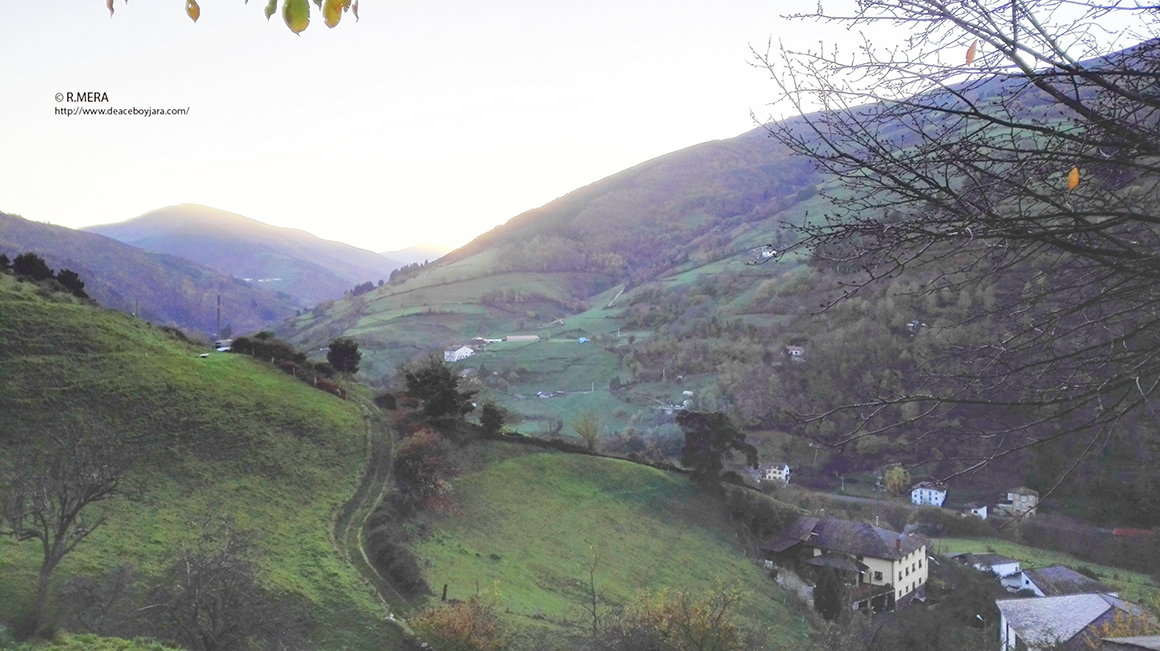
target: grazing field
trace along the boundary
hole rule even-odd
[[[739,612],[751,623],[769,629],[769,639],[789,648],[809,648],[808,628],[782,591],[736,542],[733,527],[714,499],[698,491],[685,476],[617,460],[550,452],[507,443],[482,445],[478,459],[454,487],[460,505],[456,514],[430,517],[427,535],[413,545],[429,583],[437,593],[448,583],[448,598],[465,599],[478,589],[498,596],[501,608],[517,624],[567,628],[583,620],[582,600],[587,563],[595,553],[598,590],[611,613],[641,590],[668,588],[698,590],[723,582],[738,586],[748,594]]]
[[[1146,575],[1121,569],[1085,562],[1065,553],[1031,547],[995,538],[943,538],[932,541],[933,553],[945,555],[964,553],[996,553],[1021,562],[1021,569],[1062,565],[1075,569],[1085,567],[1094,570],[1101,582],[1119,588],[1121,597],[1137,603],[1152,604],[1160,597],[1160,588]]]
[[[128,482],[142,491],[133,499],[114,501],[109,521],[67,556],[53,577],[57,586],[73,575],[98,576],[125,562],[145,577],[157,576],[172,561],[176,548],[193,541],[199,521],[213,514],[229,518],[255,542],[261,582],[283,603],[310,612],[315,642],[324,649],[379,649],[392,646],[398,633],[383,621],[383,606],[335,547],[332,531],[337,510],[355,491],[366,464],[366,425],[357,405],[311,387],[263,363],[242,356],[216,352],[202,359],[203,350],[130,316],[79,303],[0,274],[0,466],[8,464],[14,445],[66,424],[82,429],[100,425],[116,428],[143,445]],[[35,588],[40,551],[35,542],[20,543],[0,537],[0,622],[18,616]]]

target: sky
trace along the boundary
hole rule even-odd
[[[789,23],[778,14],[801,8],[779,0],[527,0],[361,1],[359,22],[348,12],[336,29],[328,29],[314,5],[310,26],[299,36],[288,30],[279,13],[266,21],[263,0],[200,0],[200,20],[189,20],[182,0],[117,0],[111,17],[104,0],[0,1],[0,211],[71,228],[122,221],[164,206],[185,202],[204,204],[379,252],[425,242],[455,247],[527,210],[646,160],[709,140],[730,138],[754,128],[751,111],[765,118],[774,92],[767,72],[752,67],[751,45],[762,51],[771,40],[817,41],[809,24]],[[58,109],[189,109],[186,115],[58,115]],[[78,103],[54,99],[66,93],[94,92],[109,101]]]

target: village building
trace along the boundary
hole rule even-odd
[[[1015,590],[1029,590],[1039,597],[1045,597],[1093,593],[1103,593],[1118,597],[1118,590],[1064,566],[1052,566],[1043,568],[1024,570],[1010,581],[1005,581],[1003,585]]]
[[[779,463],[780,464],[762,465],[753,472],[754,479],[761,484],[770,484],[779,485],[783,487],[789,484],[791,473],[791,469],[787,464]]]
[[[1144,610],[1137,605],[1107,594],[1075,594],[1055,597],[1000,600],[995,601],[1000,613],[1000,651],[1014,651],[1024,649],[1031,651],[1078,651],[1090,649],[1089,642],[1100,628],[1120,617],[1144,615]]]
[[[450,363],[457,362],[468,357],[471,357],[475,352],[471,347],[464,345],[444,350],[444,361]]]
[[[802,566],[807,575],[812,569],[828,567],[837,570],[849,587],[849,597],[851,609],[886,610],[907,606],[914,598],[925,599],[925,589],[929,570],[927,552],[930,543],[922,536],[901,534],[868,524],[829,518],[802,516],[787,528],[782,536],[762,545],[761,550],[768,560]]]
[[[957,561],[980,571],[989,572],[1000,578],[1018,576],[1020,572],[1020,562],[998,554],[988,553],[984,554],[964,553],[952,557]]]
[[[540,337],[537,335],[509,335],[504,338],[504,341],[511,342],[535,342],[540,340]]]
[[[1020,487],[1008,491],[1006,495],[1006,501],[996,504],[994,510],[996,514],[1010,516],[1025,516],[1029,517],[1035,515],[1039,499],[1038,492],[1026,487]]]
[[[968,515],[980,518],[981,519],[986,520],[988,516],[988,506],[984,504],[972,503],[964,506],[962,512],[964,515]]]
[[[785,346],[785,354],[793,361],[805,361],[805,357],[806,351],[804,347],[795,345],[789,345]]]
[[[941,507],[946,498],[947,492],[947,486],[941,482],[926,481],[916,484],[911,491],[911,500],[914,505],[925,505]]]

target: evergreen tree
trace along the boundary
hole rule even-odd
[[[339,338],[331,341],[327,355],[327,360],[338,372],[353,374],[358,371],[361,353],[358,349],[358,343],[351,338]]]

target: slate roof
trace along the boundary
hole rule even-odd
[[[991,569],[998,565],[1019,564],[1019,561],[998,554],[990,553],[981,554],[967,553],[955,555],[954,558],[960,562],[973,567],[976,566],[986,569]]]
[[[1047,597],[1054,596],[1080,594],[1089,593],[1104,593],[1119,592],[1116,588],[1101,583],[1064,566],[1052,566],[1044,568],[1031,569],[1023,571],[1028,577]]]
[[[800,542],[827,552],[837,552],[889,560],[897,560],[930,543],[921,536],[901,534],[867,524],[829,518],[820,519],[802,516],[790,526],[782,536],[763,546],[763,550],[779,553]]]
[[[1036,598],[1001,600],[996,601],[996,605],[1019,639],[1032,648],[1067,643],[1088,627],[1113,616],[1116,609],[1131,613],[1141,612],[1138,606],[1106,594],[1076,594],[1070,595]]]
[[[1136,636],[1132,637],[1102,638],[1102,645],[1097,648],[1101,651],[1140,651],[1144,650],[1153,651],[1160,651],[1160,636]]]
[[[822,567],[831,567],[836,569],[854,573],[863,572],[867,571],[869,567],[862,563],[856,561],[851,557],[845,554],[826,553],[811,558],[806,561],[807,564]]]

